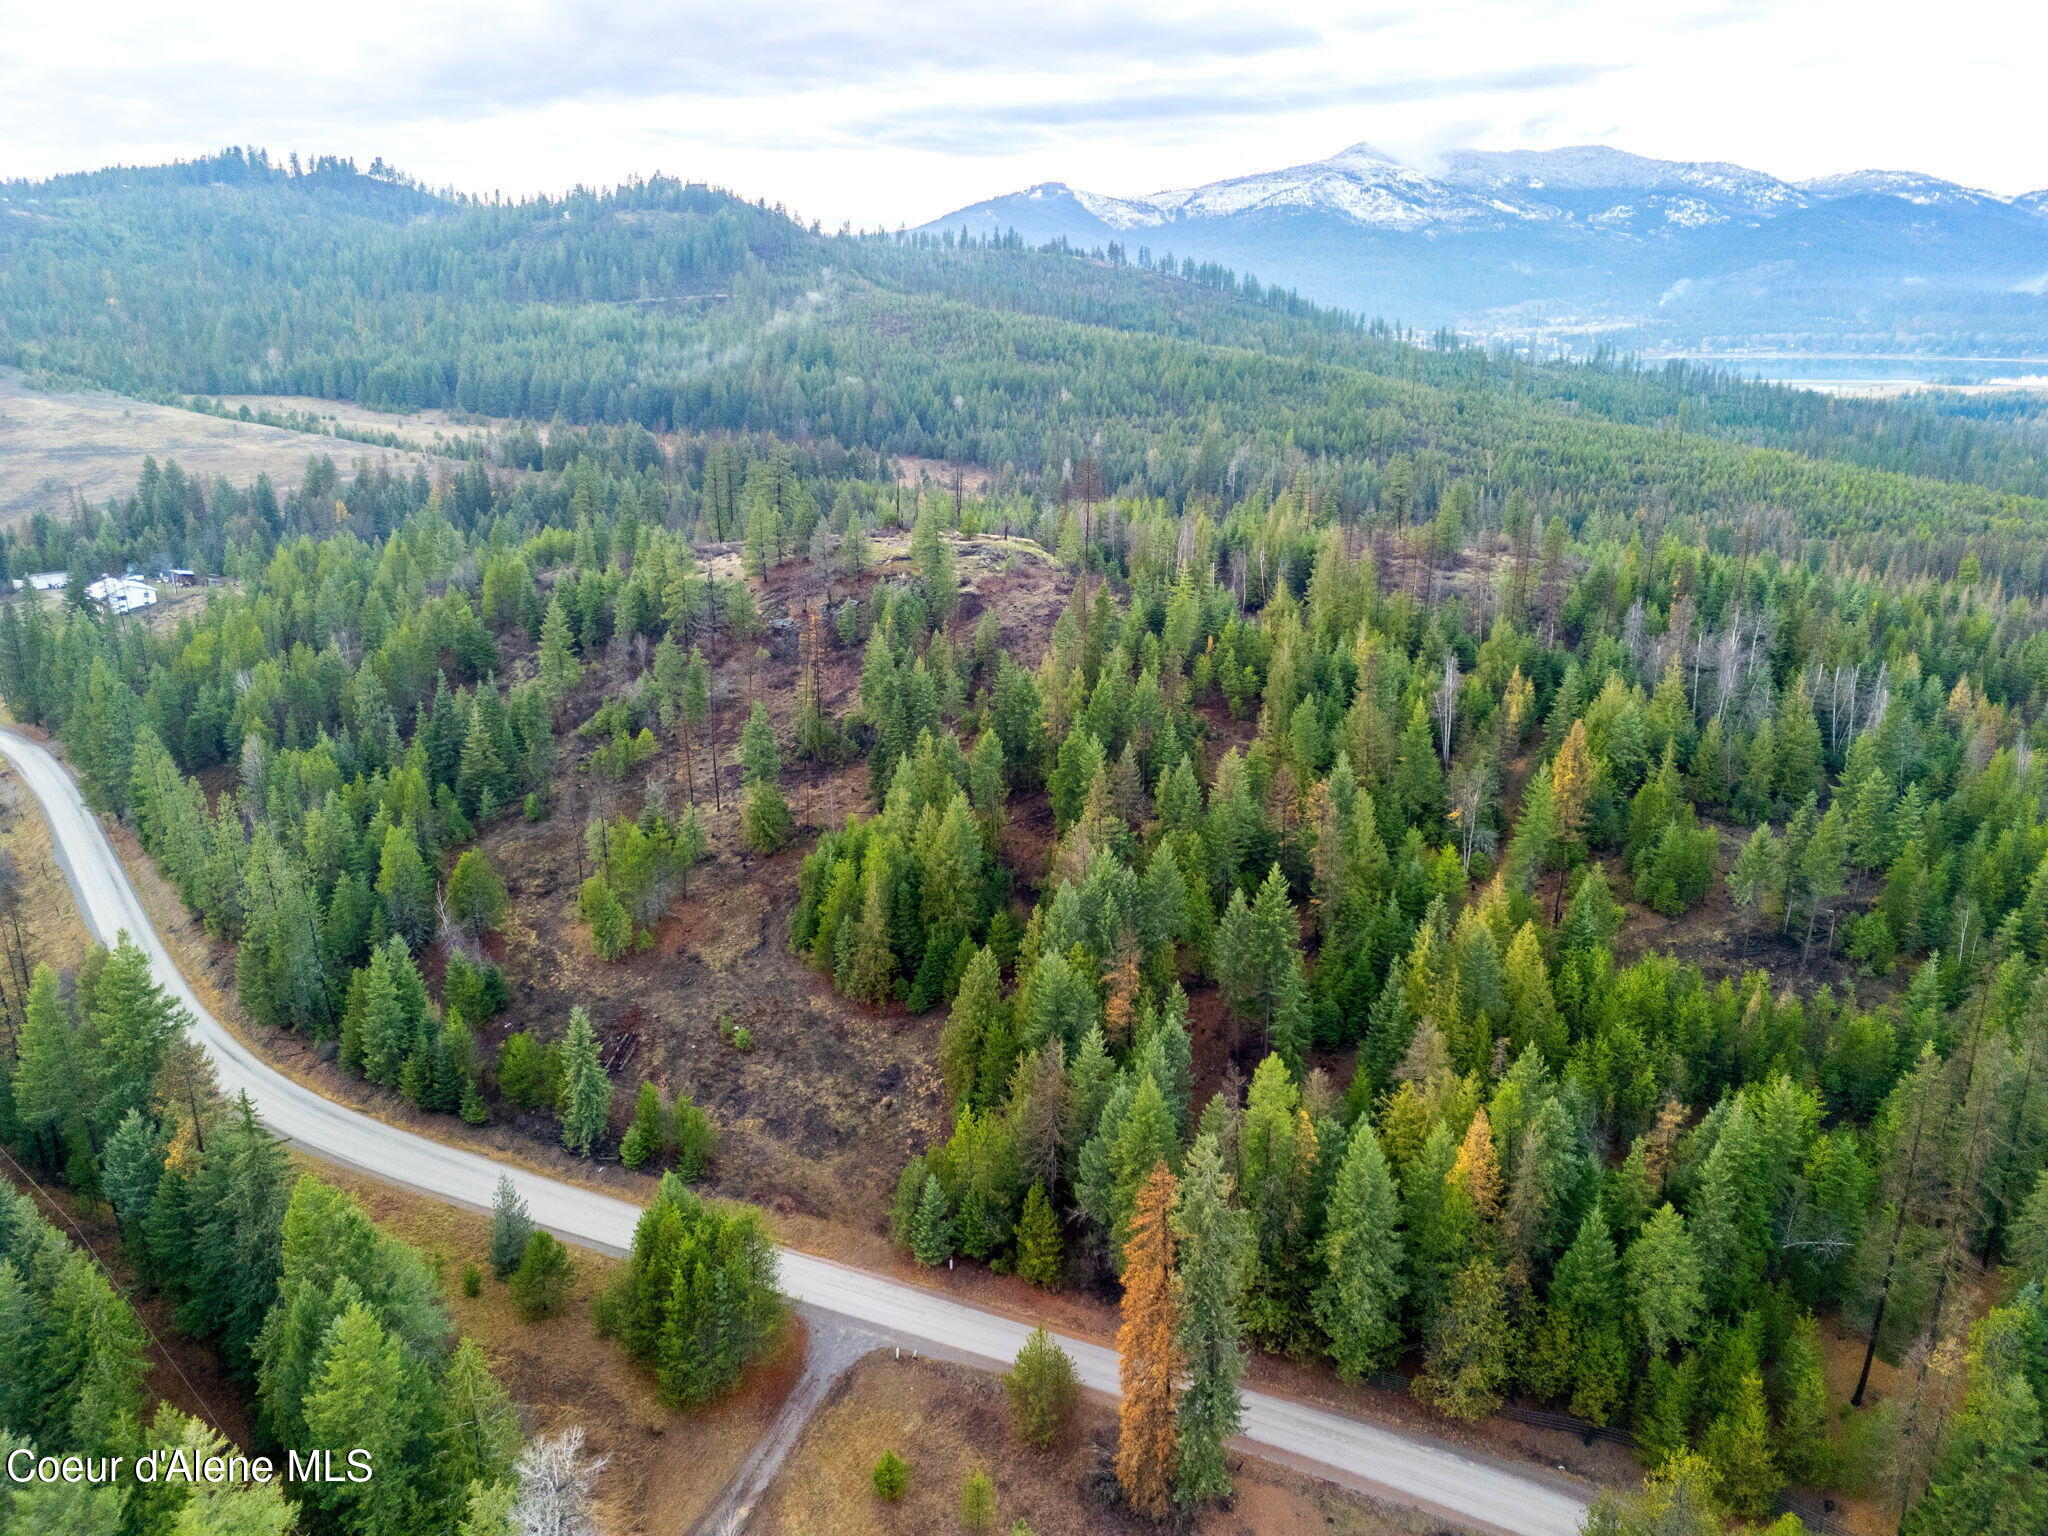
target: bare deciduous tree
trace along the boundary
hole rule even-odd
[[[537,1437],[526,1445],[515,1469],[520,1485],[511,1515],[510,1527],[516,1536],[596,1536],[597,1529],[592,1512],[592,1492],[597,1476],[608,1463],[609,1457],[583,1457],[583,1430],[575,1426],[558,1435]]]

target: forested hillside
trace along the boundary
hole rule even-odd
[[[440,481],[315,465],[288,494],[152,470],[133,497],[0,535],[10,568],[94,570],[173,557],[234,581],[172,626],[24,596],[0,607],[0,686],[15,714],[61,739],[97,810],[128,823],[208,931],[234,944],[243,1007],[410,1105],[671,1173],[604,1321],[678,1404],[715,1396],[772,1331],[759,1227],[700,1203],[682,1183],[736,1184],[710,1103],[752,1058],[796,1049],[721,1016],[722,1057],[649,1051],[617,1094],[609,1065],[634,1003],[670,981],[696,881],[763,889],[817,995],[789,1035],[838,1033],[918,1055],[946,1128],[930,1135],[908,1075],[859,1080],[861,1139],[910,1154],[894,1193],[855,1213],[928,1266],[963,1258],[1123,1304],[1128,1385],[1117,1479],[1140,1512],[1227,1497],[1238,1378],[1252,1349],[1403,1387],[1449,1416],[1480,1420],[1514,1396],[1629,1430],[1666,1496],[1763,1522],[1787,1487],[1852,1495],[1925,1536],[2016,1530],[2048,1506],[2048,767],[2048,534],[2032,428],[1817,401],[1686,374],[1537,366],[1404,340],[1215,273],[1167,277],[1047,253],[821,237],[767,211],[674,183],[518,206],[437,204],[402,182],[237,163],[234,176],[9,190],[58,229],[7,233],[43,276],[0,291],[12,358],[192,394],[262,387],[531,418]],[[537,966],[539,928],[571,932],[616,1002],[597,1016]],[[746,1117],[791,1119],[840,1085],[786,1080]],[[576,869],[569,884],[509,879],[512,848]],[[54,1114],[40,1154],[55,1168],[87,1131]],[[1012,603],[1028,552],[1049,602]],[[858,1075],[858,1053],[785,1059]]]
[[[1742,527],[1793,552],[1807,540],[1830,542],[1838,559],[1951,574],[1971,537],[1983,562],[2004,570],[2012,526],[2041,516],[2033,497],[2048,489],[2038,439],[1984,423],[1727,382],[1705,372],[1532,364],[1407,345],[1382,325],[1333,314],[1214,267],[1168,274],[1015,247],[825,235],[720,192],[667,179],[514,204],[436,199],[391,173],[325,160],[300,175],[234,151],[190,166],[6,185],[0,249],[0,361],[111,386],[201,396],[255,391],[348,399],[379,408],[450,407],[489,416],[776,434],[981,465],[1026,486],[1055,487],[1092,460],[1108,485],[1178,498],[1276,492],[1304,471],[1351,512],[1412,498],[1426,511],[1459,474],[1571,503],[1575,515],[1644,516],[1700,539]],[[1785,448],[1785,456],[1729,452],[1729,440]]]

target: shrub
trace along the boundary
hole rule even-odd
[[[476,1298],[482,1294],[482,1275],[480,1267],[473,1262],[465,1265],[462,1278],[462,1291],[465,1297]]]
[[[876,1497],[891,1503],[900,1501],[906,1493],[909,1479],[909,1466],[895,1451],[885,1451],[875,1464],[871,1474],[872,1483]]]

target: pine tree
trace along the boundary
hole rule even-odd
[[[424,946],[434,935],[438,920],[435,903],[435,883],[414,836],[402,826],[393,826],[387,830],[382,845],[375,891],[383,901],[389,930],[415,951]]]
[[[1254,1338],[1290,1346],[1300,1338],[1308,1312],[1304,1291],[1310,1279],[1300,1259],[1306,1198],[1318,1153],[1314,1131],[1301,1107],[1299,1091],[1283,1060],[1276,1053],[1262,1061],[1253,1076],[1238,1137],[1238,1189],[1252,1226],[1253,1260],[1245,1291],[1244,1316]]]
[[[985,1044],[1008,1010],[1001,997],[1000,965],[991,950],[977,948],[963,975],[938,1046],[939,1067],[955,1107],[971,1103],[982,1108],[1004,1085],[999,1082],[986,1085],[979,1094],[976,1071]]]
[[[550,599],[541,629],[539,653],[539,676],[541,691],[551,707],[558,706],[580,678],[582,664],[575,652],[565,609],[559,592]]]
[[[1072,1360],[1042,1325],[1034,1330],[1020,1349],[1003,1382],[1010,1401],[1012,1427],[1020,1440],[1039,1451],[1050,1448],[1062,1433],[1080,1399],[1080,1384]]]
[[[621,1143],[621,1160],[628,1167],[638,1169],[660,1154],[666,1142],[666,1118],[659,1088],[650,1080],[642,1083],[637,1096],[633,1119]]]
[[[98,1134],[105,1136],[130,1112],[146,1112],[171,1040],[182,1029],[182,1015],[152,980],[148,959],[124,932],[113,950],[108,952],[94,985],[89,1020],[95,1040],[91,1119]]]
[[[1304,1007],[1306,999],[1298,937],[1298,923],[1284,876],[1275,864],[1260,887],[1256,900],[1247,906],[1241,891],[1236,892],[1216,934],[1216,971],[1235,1009],[1267,1029],[1269,1047],[1296,1068],[1305,1039]]]
[[[1531,1374],[1542,1379],[1553,1394],[1568,1396],[1571,1412],[1594,1423],[1606,1423],[1626,1393],[1629,1364],[1621,1333],[1622,1297],[1613,1240],[1602,1208],[1597,1200],[1580,1224],[1576,1238],[1559,1261],[1550,1283],[1547,1310],[1540,1332],[1538,1352],[1547,1356]]]
[[[451,916],[473,941],[480,943],[486,934],[501,927],[509,909],[509,901],[502,881],[482,850],[470,848],[460,856],[448,880],[446,893]]]
[[[741,733],[740,754],[743,779],[748,792],[742,812],[743,835],[749,849],[765,855],[776,851],[788,842],[793,832],[793,818],[779,788],[780,756],[773,726],[765,706],[757,700]]]
[[[2039,1393],[2044,1332],[2037,1292],[2029,1316],[2023,1304],[1996,1309],[1974,1326],[1968,1360],[1968,1385],[1961,1404],[1945,1431],[1927,1487],[1902,1524],[1903,1536],[2029,1536],[2048,1527],[2048,1422]]]
[[[960,1522],[967,1531],[978,1532],[988,1530],[995,1522],[998,1507],[996,1486],[985,1469],[977,1468],[968,1474],[963,1483],[959,1503]]]
[[[334,1321],[304,1405],[305,1449],[332,1451],[338,1465],[346,1466],[351,1450],[367,1450],[378,1474],[363,1482],[306,1483],[301,1494],[339,1525],[363,1536],[409,1536],[411,1503],[423,1471],[405,1455],[416,1428],[417,1400],[402,1358],[400,1343],[363,1301],[355,1301]]]
[[[602,1065],[597,1044],[587,1013],[580,1006],[572,1008],[568,1028],[562,1043],[563,1077],[558,1109],[564,1145],[580,1155],[590,1156],[608,1126],[614,1089]]]
[[[88,1052],[61,999],[56,972],[45,963],[37,963],[29,989],[16,1048],[17,1057],[12,1086],[14,1120],[21,1133],[37,1147],[46,1166],[55,1167],[62,1136],[81,1109],[90,1080]]]
[[[742,834],[747,847],[756,854],[769,855],[787,845],[794,833],[793,814],[774,779],[760,779],[748,786],[746,800],[742,808]]]
[[[1189,1153],[1171,1225],[1179,1252],[1175,1301],[1179,1316],[1177,1347],[1189,1376],[1176,1413],[1175,1428],[1179,1457],[1173,1496],[1181,1505],[1197,1505],[1229,1497],[1233,1488],[1223,1444],[1241,1428],[1242,1409],[1237,1386],[1246,1362],[1238,1307],[1250,1245],[1245,1215],[1229,1204],[1230,1182],[1215,1135],[1200,1136]]]
[[[1767,1413],[1762,1381],[1754,1371],[1749,1371],[1737,1383],[1733,1402],[1709,1425],[1700,1445],[1703,1456],[1714,1470],[1718,1498],[1733,1514],[1754,1521],[1767,1515],[1783,1482],[1773,1457],[1773,1436]]]
[[[1585,833],[1591,806],[1595,769],[1589,748],[1585,722],[1583,718],[1574,720],[1551,766],[1550,781],[1552,816],[1558,841],[1567,854],[1576,849]]]
[[[579,891],[578,912],[589,926],[593,952],[601,961],[612,962],[622,958],[633,945],[633,925],[631,916],[608,880],[602,875],[591,875]]]
[[[559,1310],[566,1299],[573,1276],[574,1266],[564,1245],[546,1230],[536,1230],[530,1233],[519,1263],[509,1282],[510,1293],[524,1316],[530,1321],[550,1316]]]
[[[1728,877],[1729,892],[1738,907],[1751,911],[1757,910],[1781,883],[1778,871],[1778,842],[1768,826],[1759,825],[1745,842]]]
[[[125,1248],[137,1259],[138,1267],[147,1272],[147,1223],[164,1167],[166,1142],[158,1128],[137,1109],[130,1109],[106,1141],[102,1156],[102,1187],[117,1216]]]
[[[510,1477],[521,1446],[518,1411],[488,1367],[482,1349],[467,1335],[459,1340],[441,1376],[441,1396],[445,1411],[438,1451],[447,1459],[443,1474],[450,1485],[459,1488],[475,1483],[499,1483]]]
[[[1415,1395],[1451,1416],[1474,1420],[1488,1416],[1503,1402],[1511,1376],[1510,1358],[1514,1340],[1508,1312],[1505,1278],[1492,1259],[1480,1256],[1459,1269],[1431,1327],[1425,1370],[1414,1382]]]
[[[893,1503],[901,1501],[908,1489],[910,1470],[908,1463],[894,1450],[886,1450],[876,1462],[870,1474],[871,1485],[877,1497],[886,1502]]]
[[[1390,1365],[1402,1344],[1399,1304],[1406,1291],[1405,1256],[1398,1228],[1400,1207],[1391,1172],[1373,1127],[1362,1116],[1353,1128],[1329,1201],[1324,1234],[1318,1253],[1324,1277],[1314,1297],[1315,1316],[1329,1342],[1328,1351],[1346,1379],[1359,1380]]]
[[[1627,1251],[1624,1264],[1628,1309],[1636,1338],[1651,1357],[1662,1357],[1672,1345],[1688,1343],[1704,1308],[1699,1256],[1682,1217],[1668,1202],[1648,1218]]]
[[[953,1256],[955,1236],[950,1206],[937,1176],[927,1172],[911,1225],[910,1251],[919,1263],[931,1267],[944,1263]]]
[[[686,1182],[697,1182],[708,1170],[716,1151],[717,1131],[708,1114],[700,1106],[680,1096],[671,1109],[668,1130],[668,1145],[673,1155],[675,1174]]]
[[[1827,1429],[1833,1412],[1827,1384],[1825,1354],[1814,1319],[1809,1315],[1801,1317],[1788,1333],[1774,1370],[1773,1395],[1777,1403],[1777,1459],[1788,1479],[1807,1487],[1823,1487],[1832,1484],[1835,1460]]]
[[[487,820],[513,799],[514,779],[500,752],[496,735],[492,727],[492,714],[479,702],[473,709],[461,753],[456,780],[458,802],[466,815],[477,821]],[[497,698],[494,688],[486,694],[495,710]]]
[[[1714,1501],[1712,1469],[1695,1453],[1682,1449],[1653,1466],[1640,1493],[1618,1498],[1608,1493],[1598,1496],[1583,1527],[1587,1536],[1724,1536],[1728,1522]],[[1786,1536],[1774,1527],[1769,1536]]]
[[[842,929],[841,957],[836,976],[837,988],[850,998],[873,1005],[886,1001],[892,994],[896,977],[896,958],[890,942],[887,901],[879,878],[870,877],[866,883],[859,916],[853,924]]]
[[[1171,1169],[1178,1160],[1180,1136],[1157,1079],[1144,1075],[1135,1080],[1127,1107],[1118,1122],[1109,1150],[1109,1180],[1106,1227],[1113,1254],[1121,1252],[1139,1196],[1155,1166],[1163,1163]]]
[[[1064,1241],[1059,1221],[1041,1183],[1034,1182],[1027,1191],[1016,1231],[1016,1274],[1028,1283],[1047,1289],[1057,1289],[1063,1281],[1065,1266]]]
[[[1170,1221],[1178,1190],[1177,1181],[1163,1162],[1155,1167],[1139,1195],[1124,1252],[1121,1321],[1117,1339],[1122,1393],[1115,1471],[1128,1505],[1140,1515],[1162,1517],[1171,1506],[1177,1466],[1176,1397],[1183,1362],[1179,1348],[1179,1319],[1174,1284],[1174,1240]]]

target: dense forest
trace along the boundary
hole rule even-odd
[[[418,1251],[379,1232],[352,1197],[309,1175],[294,1176],[287,1153],[242,1107],[221,1103],[200,1049],[183,1037],[179,1014],[152,982],[143,953],[129,943],[93,953],[67,990],[47,964],[9,976],[9,1050],[0,1061],[0,1149],[14,1178],[41,1194],[37,1176],[62,1178],[74,1197],[111,1207],[129,1280],[167,1297],[178,1332],[212,1347],[253,1404],[254,1451],[231,1446],[216,1425],[143,1395],[150,1335],[119,1282],[45,1217],[27,1189],[0,1196],[0,1440],[7,1448],[135,1464],[152,1454],[166,1470],[157,1478],[13,1479],[0,1495],[8,1529],[92,1536],[197,1536],[201,1533],[351,1532],[397,1536],[429,1529],[483,1536],[503,1529],[515,1505],[541,1507],[522,1479],[519,1417],[473,1341],[455,1336],[435,1274]],[[376,1475],[322,1482],[316,1470],[324,1453],[346,1474],[352,1453],[367,1452]],[[243,1460],[233,1476],[214,1479],[194,1466],[232,1453]],[[269,1477],[249,1470],[251,1453],[272,1458]]]
[[[393,175],[226,162],[7,190],[49,215],[0,268],[3,355],[45,373],[211,397],[259,388],[527,419],[439,477],[311,465],[298,486],[203,484],[153,464],[132,496],[0,534],[9,568],[89,572],[173,558],[234,580],[170,624],[106,618],[78,597],[0,605],[0,685],[14,714],[61,739],[95,809],[128,823],[208,931],[235,942],[243,1007],[426,1111],[517,1122],[665,1176],[603,1323],[682,1407],[726,1389],[777,1328],[763,1228],[686,1187],[716,1170],[718,1126],[652,1080],[620,1096],[584,1013],[495,1037],[509,987],[487,952],[509,900],[476,835],[497,818],[574,816],[588,871],[571,898],[595,958],[623,963],[714,859],[796,882],[788,942],[838,994],[879,1013],[927,1017],[954,1119],[873,1216],[921,1264],[964,1259],[1122,1300],[1127,1383],[1118,1481],[1141,1512],[1226,1498],[1239,1377],[1254,1348],[1403,1389],[1468,1420],[1519,1397],[1629,1431],[1656,1479],[1602,1530],[1668,1530],[1674,1507],[1767,1521],[1784,1489],[1841,1490],[1900,1515],[1909,1536],[2031,1531],[2048,1518],[2048,689],[2041,443],[2032,428],[1729,384],[1706,374],[1509,360],[1324,313],[1229,274],[1148,270],[1051,252],[825,235],[707,190],[666,182],[517,206],[440,201]],[[121,1209],[147,1180],[115,1166],[124,1123],[31,1064],[26,1021],[10,1043],[11,1115],[23,1153]],[[960,598],[964,552],[1016,543],[1056,561],[1064,602],[1029,661]],[[800,828],[785,788],[794,768],[853,779],[863,810]],[[752,679],[772,646],[796,655],[795,698],[779,715]],[[891,472],[902,454],[960,466],[922,484]],[[819,681],[833,667],[858,676],[842,704]]]

